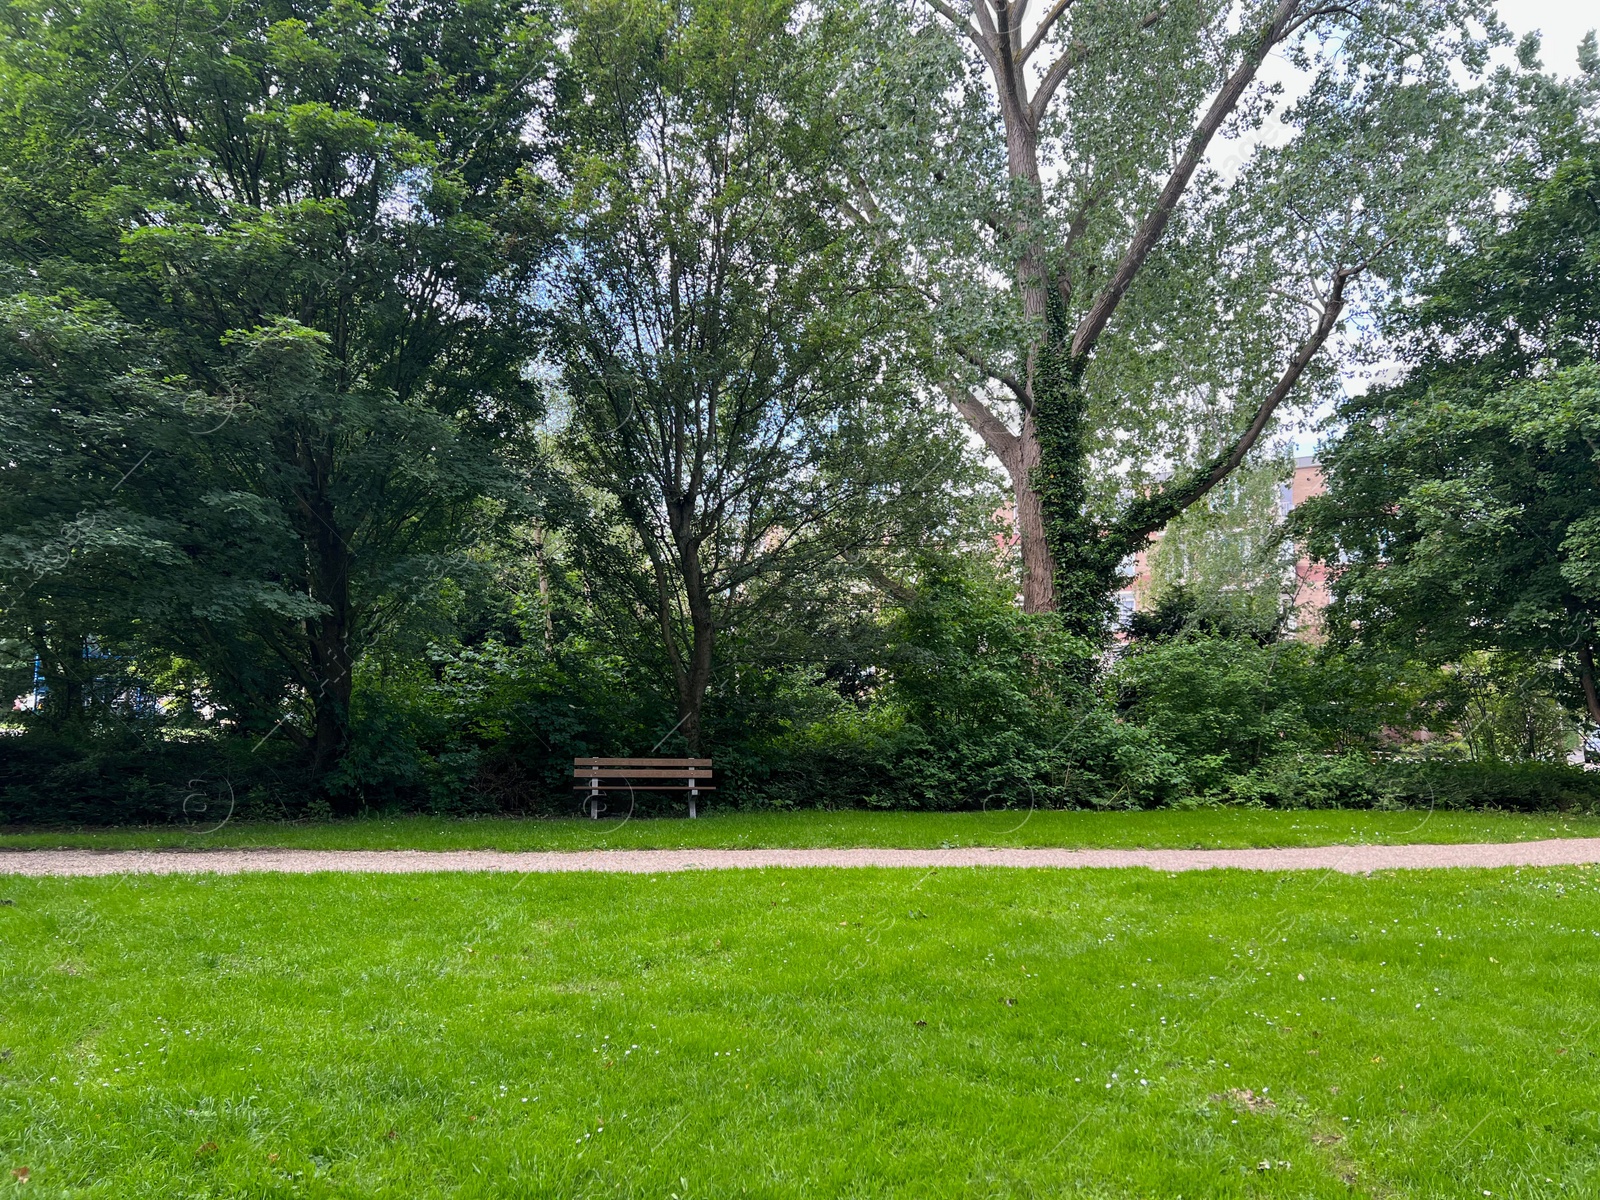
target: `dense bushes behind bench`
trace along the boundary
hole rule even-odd
[[[988,808],[1158,808],[1231,804],[1283,808],[1423,808],[1600,812],[1600,774],[1550,761],[1475,762],[1447,736],[1411,741],[1392,732],[1439,708],[1422,679],[1355,665],[1314,647],[1239,637],[1180,637],[1132,647],[1110,671],[1048,621],[1018,614],[1001,600],[957,592],[894,623],[886,644],[873,648],[875,687],[852,694],[833,673],[808,669],[750,671],[725,683],[710,736],[721,788],[712,807],[949,810]],[[0,739],[0,824],[103,824],[321,815],[336,794],[369,810],[456,814],[577,815],[570,777],[574,757],[648,752],[673,725],[673,712],[628,674],[560,664],[530,650],[454,658],[440,671],[366,681],[355,706],[354,739],[337,771],[314,782],[283,732],[264,740],[144,717],[108,717],[62,729],[33,725]],[[678,798],[640,794],[633,810],[641,816],[679,812]],[[683,753],[668,740],[657,753]]]

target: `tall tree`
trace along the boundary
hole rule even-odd
[[[1027,609],[1061,608],[1075,628],[1098,634],[1122,561],[1164,524],[1239,468],[1289,396],[1331,376],[1317,361],[1372,275],[1371,293],[1430,268],[1447,217],[1461,221],[1482,179],[1464,166],[1491,151],[1480,112],[1452,74],[1483,69],[1492,6],[1472,0],[1422,5],[1406,0],[1150,3],[1145,0],[970,0],[893,0],[871,30],[872,59],[858,75],[856,207],[860,219],[900,246],[928,303],[936,377],[955,407],[1005,466],[1015,490]]]
[[[891,276],[877,244],[842,218],[836,81],[844,42],[831,22],[787,0],[599,0],[576,9],[569,71],[561,82],[569,254],[556,305],[562,386],[572,410],[565,449],[599,506],[581,546],[600,601],[652,634],[676,698],[680,732],[692,751],[703,741],[702,709],[722,645],[731,633],[758,636],[859,559],[916,541],[947,502],[963,453],[908,397]]]
[[[531,280],[546,248],[536,172],[551,45],[547,24],[527,2],[408,4],[88,0],[68,5],[8,3],[0,62],[0,259],[6,264],[3,357],[8,468],[0,477],[6,632],[40,644],[114,634],[197,661],[236,722],[303,740],[318,771],[332,766],[347,742],[355,663],[372,641],[438,582],[481,499],[504,486],[498,451],[537,398],[523,370],[531,354]]]
[[[1558,161],[1532,164],[1502,231],[1472,247],[1411,312],[1403,348],[1411,367],[1402,382],[1343,402],[1333,417],[1342,432],[1325,457],[1329,490],[1302,510],[1315,551],[1336,565],[1330,627],[1338,638],[1370,652],[1397,652],[1435,662],[1458,663],[1476,650],[1497,649],[1556,664],[1570,687],[1572,701],[1600,725],[1600,433],[1600,143],[1568,136],[1549,139]]]

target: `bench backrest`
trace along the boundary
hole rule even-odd
[[[687,779],[709,778],[712,774],[712,760],[708,758],[631,758],[586,757],[574,759],[574,777],[607,778],[678,778]]]

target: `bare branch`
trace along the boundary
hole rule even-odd
[[[1257,441],[1280,404],[1285,399],[1338,324],[1344,304],[1344,292],[1347,282],[1358,274],[1361,268],[1342,268],[1335,273],[1327,302],[1315,329],[1296,350],[1280,378],[1259,405],[1248,427],[1234,442],[1178,486],[1165,488],[1131,507],[1112,529],[1113,544],[1119,553],[1135,551],[1146,539],[1204,496],[1236,470]]]
[[[998,36],[996,26],[989,7],[984,0],[971,0],[976,26],[983,34],[991,38]]]
[[[1357,15],[1352,8],[1342,4],[1333,3],[1314,7],[1309,9],[1293,20],[1285,30],[1283,35],[1286,39],[1306,24],[1318,17],[1335,13],[1353,18]]]
[[[1154,205],[1134,235],[1105,288],[1099,294],[1075,331],[1070,354],[1078,360],[1090,352],[1137,274],[1160,239],[1215,134],[1238,105],[1269,51],[1280,41],[1298,12],[1301,0],[1281,0],[1271,20],[1252,45],[1241,64],[1223,86],[1191,136],[1188,144]]]
[[[1025,20],[1030,0],[1011,0],[1010,7],[1010,52],[1020,68],[1023,62],[1019,55],[1022,44],[1021,30]]]
[[[1018,460],[1018,438],[969,388],[950,381],[942,386],[946,396],[969,425],[1010,471]]]
[[[856,194],[856,201],[862,211],[870,220],[875,222],[880,219],[881,211],[866,181],[858,173],[851,171],[850,176],[850,182]]]
[[[968,24],[965,17],[960,14],[950,5],[943,0],[927,0],[930,6],[958,27],[967,30],[971,28]]]
[[[1078,41],[1071,44],[1050,67],[1030,103],[1030,112],[1035,125],[1042,121],[1054,92],[1069,73],[1088,56],[1088,47],[1084,42]],[[1161,5],[1146,15],[1139,24],[1139,31],[1147,30],[1156,24],[1167,11],[1167,6]],[[1034,47],[1030,42],[1029,54]]]
[[[1041,20],[1039,25],[1029,40],[1017,56],[1019,64],[1025,65],[1059,19],[1076,0],[1057,0],[1057,2]]]
[[[956,352],[969,363],[988,376],[1008,388],[1024,406],[1030,402],[1030,397],[1023,382],[1012,374],[991,365],[972,349],[965,347],[957,347]]]
[[[998,69],[990,48],[979,29],[975,28],[972,24],[945,0],[927,0],[930,6],[953,24],[964,35],[976,45],[992,68]]]
[[[1087,57],[1088,47],[1082,41],[1072,43],[1050,67],[1030,103],[1030,112],[1036,124],[1042,121],[1050,100],[1066,75]]]
[[[890,576],[882,567],[872,563],[855,564],[860,573],[871,583],[898,603],[907,607],[917,601],[917,592],[913,587]]]

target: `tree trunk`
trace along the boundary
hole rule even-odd
[[[1586,640],[1580,642],[1578,650],[1580,679],[1590,721],[1600,728],[1600,691],[1597,691],[1595,660],[1592,646]]]
[[[330,614],[309,622],[311,671],[317,685],[311,699],[313,708],[312,773],[319,778],[334,769],[348,746],[353,685],[351,657],[349,653],[347,614]]]
[[[668,517],[677,557],[690,624],[690,643],[687,656],[678,656],[674,662],[679,704],[679,731],[685,739],[690,757],[699,757],[703,733],[701,719],[704,699],[711,679],[715,633],[713,609],[699,553],[700,539],[695,536],[695,497],[692,492],[669,505]]]
[[[334,769],[348,747],[353,686],[352,619],[350,592],[351,554],[336,524],[334,507],[327,495],[319,493],[310,499],[311,519],[307,524],[305,538],[312,562],[311,594],[327,611],[306,621],[313,728],[311,743],[311,770],[318,779]],[[360,806],[358,796],[342,800],[338,807],[350,811]]]
[[[1047,539],[1043,501],[1034,484],[1034,475],[1040,465],[1040,448],[1034,416],[1025,412],[1017,441],[1015,462],[1007,464],[1013,488],[1022,565],[1022,608],[1027,613],[1051,612],[1056,609],[1055,564]]]
[[[1026,210],[1015,220],[1013,233],[1022,251],[1017,263],[1016,274],[1025,319],[1036,333],[1029,349],[1025,383],[1028,394],[1022,414],[1017,443],[1017,467],[1011,471],[1023,570],[1023,610],[1032,613],[1055,611],[1057,604],[1055,581],[1056,564],[1046,532],[1044,502],[1036,486],[1035,475],[1042,461],[1033,400],[1034,380],[1038,354],[1047,330],[1047,286],[1042,249],[1037,242],[1037,214]],[[1037,134],[1030,117],[1009,103],[1005,115],[1009,175],[1023,184],[1031,201],[1042,204],[1043,193],[1037,154]]]
[[[550,578],[548,568],[546,545],[547,533],[542,523],[535,526],[534,548],[538,589],[543,625],[543,646],[546,654],[552,653],[555,645]]]
[[[1006,468],[1012,488],[1022,564],[1022,608],[1029,613],[1049,612],[1056,609],[1055,564],[1046,530],[1045,506],[1034,481],[1041,457],[1033,404],[1034,369],[1045,331],[1049,281],[1043,266],[1043,250],[1038,241],[1038,211],[1043,196],[1034,121],[1019,97],[1002,89],[1002,110],[1005,131],[1008,176],[1022,185],[1030,200],[1012,222],[1011,239],[1021,249],[1014,268],[1024,316],[1033,331],[1027,353],[1027,372],[1020,384],[1021,423],[1018,432],[1010,438],[982,426],[1000,421],[981,404],[958,404],[958,410],[991,446]]]
[[[86,716],[85,685],[88,673],[83,638],[63,638],[42,634],[36,638],[35,649],[43,691],[42,701],[38,714],[49,727],[58,729],[84,720]]]
[[[1055,603],[1067,630],[1092,641],[1104,638],[1121,559],[1087,514],[1086,447],[1088,432],[1088,400],[1080,381],[1083,363],[1073,355],[1064,310],[1059,298],[1051,297],[1046,332],[1037,360],[1034,379],[1035,415],[1041,463],[1034,476],[1054,565]]]
[[[709,621],[703,623],[698,619],[694,619],[693,641],[686,670],[680,674],[678,682],[680,730],[685,740],[689,756],[699,757],[702,749],[702,732],[701,719],[704,701],[709,685],[713,660],[714,630]]]

